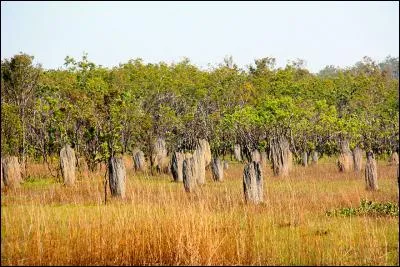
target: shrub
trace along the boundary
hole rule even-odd
[[[325,212],[327,216],[342,216],[346,217],[351,216],[399,216],[399,207],[397,203],[388,202],[382,203],[370,201],[364,199],[360,201],[360,206],[356,208],[350,207],[341,208]]]

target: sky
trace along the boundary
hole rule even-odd
[[[289,60],[304,59],[309,70],[315,73],[327,65],[346,67],[352,65],[366,56],[381,62],[388,55],[399,57],[399,2],[394,1],[382,2],[215,2],[54,2],[15,2],[1,1],[1,59],[10,58],[14,55],[23,52],[35,57],[35,63],[41,63],[45,69],[62,67],[67,55],[79,59],[87,51],[89,60],[99,65],[112,67],[136,58],[142,58],[145,63],[176,63],[187,57],[194,64],[203,69],[214,67],[221,63],[226,56],[232,56],[234,62],[242,69],[261,57],[276,57],[277,67],[284,67]]]

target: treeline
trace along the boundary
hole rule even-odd
[[[384,62],[378,63],[366,57],[352,67],[345,69],[328,66],[317,74],[309,73],[301,60],[290,62],[283,68],[276,68],[274,58],[257,59],[247,70],[239,69],[230,58],[226,58],[219,66],[210,70],[201,70],[186,59],[176,64],[144,64],[141,59],[132,60],[111,69],[91,63],[85,53],[80,61],[66,56],[64,69],[46,70],[32,63],[33,57],[22,53],[1,61],[1,148],[2,157],[6,155],[18,156],[23,163],[29,157],[47,162],[50,156],[58,155],[65,144],[70,144],[78,157],[85,157],[91,170],[100,162],[106,162],[112,156],[123,153],[132,154],[134,149],[141,149],[152,165],[155,139],[163,138],[169,152],[193,150],[201,138],[209,142],[213,157],[233,153],[235,144],[240,144],[243,157],[251,158],[251,153],[256,149],[271,156],[271,152],[288,145],[296,160],[301,161],[302,155],[315,153],[331,155],[340,152],[345,143],[351,150],[355,148],[376,154],[385,154],[398,150],[399,136],[399,67],[398,58],[387,57]]]

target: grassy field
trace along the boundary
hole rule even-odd
[[[326,212],[333,209],[359,206],[362,199],[398,203],[399,194],[396,176],[396,168],[381,160],[378,165],[378,182],[380,190],[376,192],[366,192],[363,173],[338,173],[333,159],[322,159],[317,166],[303,167],[296,165],[288,178],[273,177],[269,166],[264,168],[264,203],[257,206],[244,203],[242,183],[243,164],[232,162],[225,174],[225,181],[218,183],[212,181],[210,171],[205,172],[207,183],[192,194],[185,193],[182,183],[173,183],[171,177],[166,175],[151,177],[145,174],[133,174],[131,161],[126,159],[127,173],[126,200],[111,199],[104,205],[103,173],[90,174],[89,179],[79,179],[74,187],[66,187],[49,176],[45,167],[41,165],[30,164],[28,171],[30,177],[20,189],[3,191],[1,195],[1,265],[8,265],[321,265],[399,265],[399,216],[327,216]]]

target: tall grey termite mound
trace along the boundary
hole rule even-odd
[[[251,161],[259,162],[260,164],[261,160],[261,155],[259,151],[257,150],[253,150],[251,153]]]
[[[185,154],[181,152],[174,152],[172,156],[171,165],[171,172],[173,176],[174,181],[177,182],[182,182],[183,180],[183,162],[185,158]]]
[[[352,153],[349,147],[349,143],[348,140],[341,140],[340,145],[340,154],[338,160],[338,168],[340,172],[347,172],[351,170],[353,166],[353,158]]]
[[[319,156],[317,151],[313,150],[311,153],[312,160],[312,164],[317,164],[318,162],[318,160]]]
[[[236,144],[235,146],[234,144],[234,156],[237,161],[242,161],[241,152],[241,150],[240,145]]]
[[[205,182],[205,169],[211,162],[211,152],[210,147],[207,141],[203,139],[200,139],[197,144],[195,151],[194,151],[192,156],[195,162],[196,168],[196,180],[198,185],[204,184]]]
[[[399,165],[399,157],[397,152],[393,152],[391,155],[390,160],[390,164],[393,165]]]
[[[134,170],[137,171],[145,171],[146,169],[144,153],[140,150],[139,149],[135,149],[133,152],[133,160]]]
[[[261,158],[261,162],[262,166],[266,166],[268,161],[268,157],[266,152],[264,151],[260,153]]]
[[[68,145],[66,145],[61,149],[60,154],[60,163],[61,171],[63,179],[65,185],[72,185],[74,184],[76,179],[75,174],[76,159],[74,150]]]
[[[365,178],[366,186],[367,190],[378,190],[377,175],[377,166],[376,161],[372,152],[368,152],[367,155],[367,160],[365,170]]]
[[[122,158],[123,157],[111,157],[109,160],[109,183],[110,187],[111,195],[115,197],[119,197],[124,198],[125,196],[126,173],[124,162]]]
[[[307,167],[308,163],[308,155],[306,151],[305,151],[303,152],[302,153],[302,166]]]
[[[16,188],[20,187],[20,183],[22,182],[21,172],[21,168],[17,157],[15,156],[7,156],[3,159],[3,157],[1,162],[2,166],[2,184],[3,182],[5,187]]]
[[[211,162],[211,153],[210,146],[207,140],[203,139],[200,139],[199,142],[198,148],[196,149],[200,149],[201,153],[204,155],[205,167],[207,167]]]
[[[290,172],[293,168],[293,154],[291,150],[289,148],[288,153],[288,171]]]
[[[197,183],[196,181],[197,175],[196,160],[192,157],[187,157],[183,162],[182,168],[183,176],[183,181],[184,187],[186,192],[192,192],[195,190]]]
[[[154,156],[153,154],[154,161],[154,165],[156,168],[158,172],[168,173],[169,171],[169,165],[168,152],[166,146],[165,140],[162,138],[157,138],[157,139],[154,145]]]
[[[214,181],[223,181],[223,171],[224,167],[223,165],[223,161],[217,158],[213,158],[212,161],[211,167],[212,171],[212,176]]]
[[[263,177],[261,167],[259,162],[254,162],[254,161],[245,165],[244,169],[243,178],[243,184],[245,200],[248,203],[253,203],[257,204],[263,202]]]
[[[289,143],[285,137],[281,136],[277,137],[275,137],[271,139],[270,145],[271,153],[271,158],[274,175],[279,176],[286,176],[289,174],[289,170],[292,168],[292,154],[289,148]]]
[[[362,151],[357,145],[353,151],[353,161],[354,171],[358,171],[357,172],[362,170]]]
[[[194,161],[195,167],[196,165],[196,170],[195,175],[197,184],[199,184],[200,185],[205,183],[205,166],[206,166],[205,162],[205,158],[202,150],[198,148],[194,151],[192,159],[193,158]]]

